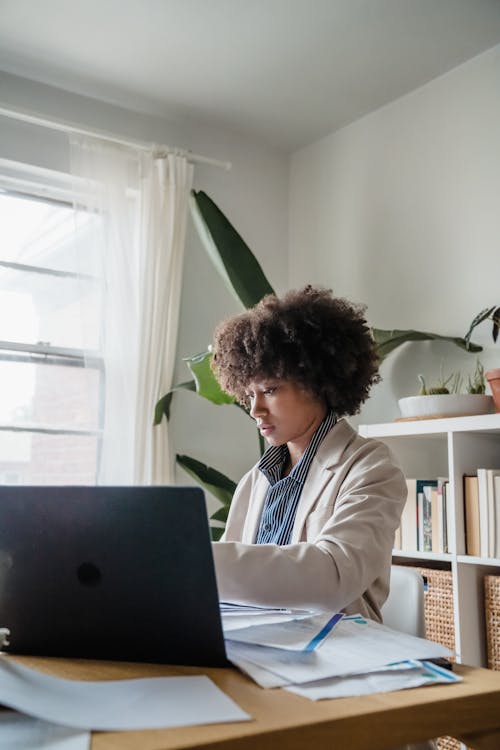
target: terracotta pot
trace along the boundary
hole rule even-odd
[[[496,412],[500,412],[500,368],[498,369],[493,369],[485,372],[485,376],[489,383],[496,408]]]

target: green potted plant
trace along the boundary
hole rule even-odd
[[[466,383],[464,387],[464,378],[461,372],[453,372],[445,378],[443,374],[443,367],[441,367],[441,375],[436,385],[428,387],[423,375],[419,374],[418,378],[421,387],[418,395],[399,399],[399,405],[403,420],[476,415],[494,412],[494,405],[492,397],[485,394],[485,374],[483,365],[477,360],[475,369],[472,375],[468,375]]]
[[[495,343],[497,341],[500,327],[500,306],[495,305],[482,310],[474,317],[464,338],[468,349],[470,345],[470,338],[473,330],[480,324],[486,320],[492,321],[492,338]],[[490,386],[497,412],[500,412],[500,368],[492,369],[485,372],[485,376]]]

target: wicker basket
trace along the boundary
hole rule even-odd
[[[485,575],[484,580],[485,614],[486,622],[486,631],[488,668],[499,671],[500,669],[500,576],[494,575]]]
[[[438,750],[459,750],[462,746],[460,741],[448,736],[444,736],[446,737],[441,737],[436,740],[436,743]]]
[[[454,611],[453,594],[452,572],[427,568],[416,568],[424,578],[425,586],[424,602],[425,612],[425,630],[426,638],[443,645],[454,651],[455,645]]]

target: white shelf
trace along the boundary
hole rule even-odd
[[[500,413],[492,414],[434,419],[427,419],[375,424],[360,425],[358,429],[361,435],[367,437],[387,437],[429,435],[441,435],[450,432],[464,432],[493,433],[500,430]]]
[[[451,563],[455,558],[454,555],[447,553],[436,553],[420,551],[404,551],[400,549],[393,549],[393,557],[395,557],[429,562],[435,561]]]
[[[451,552],[446,554],[395,549],[392,556],[400,562],[417,563],[422,567],[446,569],[451,570],[453,581],[455,639],[458,660],[471,665],[486,666],[486,640],[484,607],[483,578],[485,574],[500,575],[500,559],[473,557],[465,554],[465,532],[463,498],[463,475],[474,473],[478,467],[497,468],[500,464],[500,413],[483,415],[420,420],[396,421],[389,423],[359,425],[360,435],[386,441],[392,451],[400,461],[407,476],[433,478],[440,476],[449,476],[450,499],[453,511],[449,542]]]
[[[465,564],[477,565],[496,568],[500,568],[500,559],[496,558],[482,558],[474,556],[468,555],[457,555],[457,562]],[[498,574],[500,575],[500,570]]]

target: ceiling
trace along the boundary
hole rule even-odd
[[[280,150],[292,151],[323,136],[443,74],[500,42],[500,0],[70,0],[0,0],[0,69],[86,95],[171,118],[190,118],[243,132]]]

